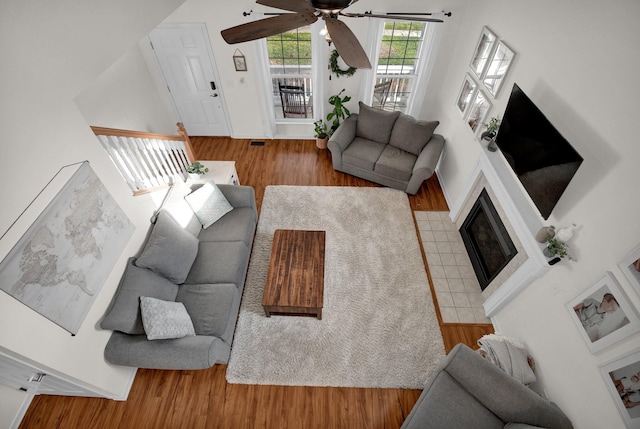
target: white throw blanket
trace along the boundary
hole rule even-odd
[[[528,362],[527,358],[528,354],[526,348],[518,340],[494,334],[491,334],[483,336],[478,342],[480,349],[492,363],[524,384],[529,384],[536,381],[536,377]]]

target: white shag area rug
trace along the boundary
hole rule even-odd
[[[386,388],[423,388],[436,365],[446,356],[407,195],[403,192],[385,188],[270,186],[265,191],[236,331],[226,375],[228,383],[310,386],[328,386]],[[273,237],[275,229],[326,230],[324,303],[322,320],[310,317],[284,316],[266,318],[261,304]]]

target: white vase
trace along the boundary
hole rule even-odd
[[[571,224],[570,226],[559,229],[556,233],[555,238],[562,242],[568,242],[573,236],[574,232],[577,227],[577,225],[575,224]]]

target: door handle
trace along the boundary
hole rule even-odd
[[[218,97],[218,94],[216,93],[214,93],[209,96],[211,97]]]
[[[213,81],[210,82],[211,89],[215,91],[217,89],[216,86],[215,82]]]

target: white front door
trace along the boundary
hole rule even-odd
[[[219,82],[205,24],[168,24],[159,26],[149,34],[149,39],[178,117],[185,127],[189,135],[202,136],[229,136],[230,134]]]

